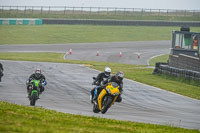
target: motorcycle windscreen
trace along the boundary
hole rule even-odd
[[[106,87],[107,91],[109,89],[111,93],[111,95],[115,94],[118,95],[119,93],[119,85],[117,83],[113,82],[112,82]]]
[[[37,86],[35,87],[39,86],[40,80],[33,80],[34,86]]]

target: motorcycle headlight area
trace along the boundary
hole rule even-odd
[[[107,88],[107,91],[110,95],[111,93],[111,92],[109,88]]]

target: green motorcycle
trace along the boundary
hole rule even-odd
[[[31,106],[35,106],[36,100],[39,99],[40,90],[40,86],[41,82],[40,80],[32,80],[29,85],[28,88],[29,86],[29,96],[30,104]]]

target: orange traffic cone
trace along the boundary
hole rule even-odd
[[[69,54],[70,55],[72,55],[72,49],[70,49]]]
[[[99,51],[97,51],[96,56],[99,56]]]
[[[137,54],[138,59],[140,59],[141,53],[139,51]]]
[[[120,50],[120,57],[122,57],[122,52]]]

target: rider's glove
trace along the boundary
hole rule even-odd
[[[45,80],[42,84],[43,87],[47,85],[47,82]]]
[[[98,81],[94,83],[96,84],[94,85],[100,86],[100,82]]]
[[[100,86],[103,87],[107,86],[107,82],[105,85],[104,81],[102,81]]]
[[[94,85],[95,85],[95,81],[91,84]]]
[[[28,79],[29,83],[34,79],[30,78]]]
[[[102,81],[100,84],[100,86],[104,86],[104,82]]]
[[[26,80],[26,85],[28,85],[30,81],[28,80],[30,79]]]

